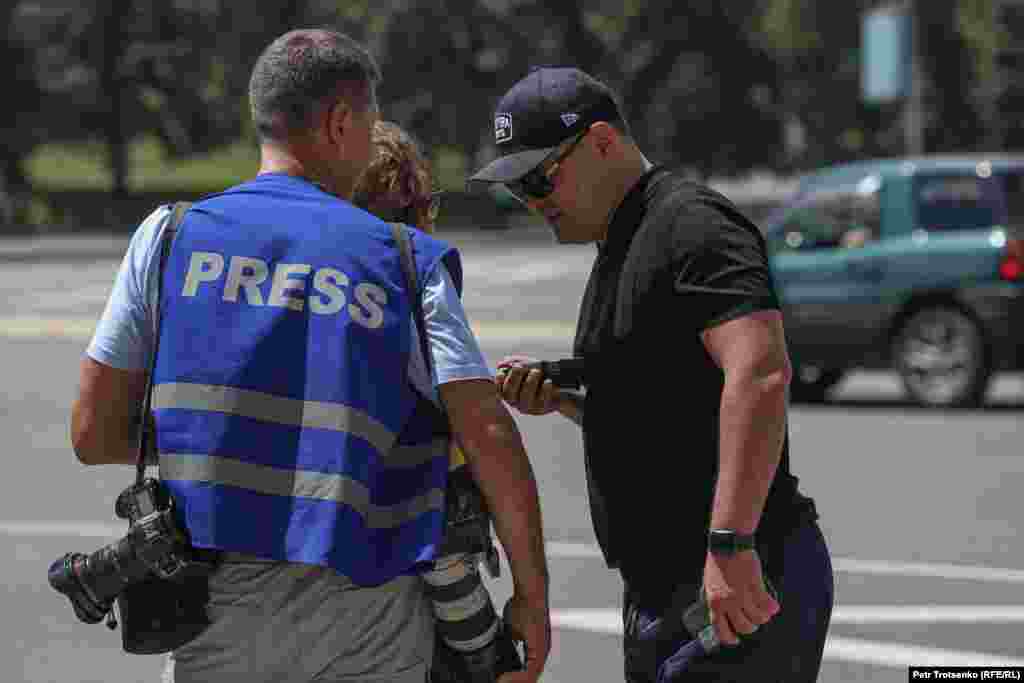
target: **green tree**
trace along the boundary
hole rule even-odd
[[[419,0],[398,8],[391,16],[380,37],[379,48],[384,76],[381,92],[382,115],[403,125],[434,151],[450,147],[464,155],[470,165],[476,163],[478,153],[493,136],[489,124],[497,96],[526,71],[529,39],[514,21],[476,1],[438,0]]]
[[[933,153],[976,149],[986,139],[981,104],[973,96],[978,84],[978,64],[972,57],[970,44],[964,34],[964,27],[960,20],[960,11],[964,3],[959,0],[930,0],[916,3],[920,27],[922,65],[927,87],[926,107],[929,114],[925,138],[927,149]]]
[[[162,142],[167,156],[181,158],[235,142],[243,135],[249,118],[246,96],[249,73],[257,55],[269,41],[286,30],[305,24],[340,24],[352,31],[366,23],[351,11],[361,3],[347,3],[345,10],[325,0],[266,0],[257,12],[244,0],[97,0],[78,2],[67,0],[27,0],[3,5],[11,29],[0,46],[0,53],[23,68],[11,70],[13,95],[5,112],[3,168],[9,184],[19,188],[28,185],[22,162],[43,142],[106,140],[115,194],[128,190],[128,144],[142,134],[153,134]]]
[[[764,46],[779,70],[778,106],[790,129],[800,132],[803,141],[783,163],[794,169],[804,169],[838,161],[876,154],[886,138],[883,121],[888,113],[864,104],[861,97],[860,70],[861,17],[867,2],[824,3],[813,0],[764,0],[755,19],[757,40]]]
[[[681,161],[704,173],[733,172],[755,163],[767,164],[777,156],[782,127],[770,96],[776,87],[774,67],[761,46],[752,39],[744,3],[732,0],[732,10],[713,0],[680,4],[665,0],[636,0],[616,3],[605,0],[580,0],[555,4],[538,0],[514,2],[466,2],[418,0],[393,14],[380,49],[385,66],[384,113],[410,128],[432,146],[453,146],[465,151],[474,164],[494,151],[489,122],[497,97],[535,65],[574,65],[603,79],[619,91],[638,140],[645,149],[664,149],[665,161]]]
[[[8,104],[0,109],[0,162],[7,191],[19,195],[28,192],[28,179],[21,165],[26,149],[26,138],[34,138],[35,118],[38,114],[35,104],[40,101],[42,93],[37,80],[35,66],[30,49],[14,37],[13,32],[9,31],[0,36],[0,62],[9,65],[18,65],[19,68],[7,68],[7,76],[4,83]],[[11,26],[16,9],[13,2],[0,4],[0,20],[6,26]]]

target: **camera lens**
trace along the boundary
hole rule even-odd
[[[114,601],[128,585],[141,580],[149,573],[148,567],[136,556],[130,536],[101,548],[90,555],[78,553],[69,553],[51,564],[48,574],[49,582],[54,589],[68,597],[78,617],[88,623],[97,623],[106,615]]]
[[[56,590],[62,593],[67,594],[76,588],[77,581],[73,567],[75,563],[80,561],[84,556],[78,553],[69,553],[54,561],[50,566],[48,572],[48,579],[51,586]]]
[[[87,563],[87,557],[80,553],[69,553],[54,561],[50,566],[48,572],[48,579],[50,584],[54,589],[68,597],[78,618],[87,623],[99,623],[110,609],[110,604],[102,603],[89,594],[80,579],[80,575]]]
[[[178,572],[185,564],[179,553],[187,543],[187,537],[177,528],[168,494],[152,479],[121,492],[115,507],[115,514],[129,518],[132,524],[124,537],[89,554],[68,553],[51,564],[48,571],[49,582],[54,589],[69,598],[77,616],[86,623],[96,623],[109,613],[114,602],[128,587],[144,580],[155,571],[165,578]]]

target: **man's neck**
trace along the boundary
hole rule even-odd
[[[620,176],[615,188],[615,195],[617,199],[613,204],[605,219],[605,224],[602,236],[598,242],[602,244],[607,240],[609,231],[616,212],[630,192],[644,175],[655,166],[643,154],[640,150],[636,149],[634,154],[624,162]]]
[[[291,151],[276,144],[264,142],[260,147],[260,165],[258,174],[278,173],[306,178],[310,177],[305,166]]]
[[[301,157],[290,149],[274,143],[263,143],[260,148],[260,160],[259,175],[274,173],[287,175],[307,180],[329,193],[346,200],[350,199],[351,191],[345,192],[329,174],[321,173],[311,164],[303,161]]]

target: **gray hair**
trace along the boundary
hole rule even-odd
[[[261,140],[279,140],[311,128],[315,111],[331,97],[341,97],[358,112],[375,105],[375,88],[380,79],[380,69],[366,49],[344,34],[328,29],[301,29],[289,32],[274,40],[259,57],[252,72],[249,88],[250,106],[257,133]]]

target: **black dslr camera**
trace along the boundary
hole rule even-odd
[[[542,374],[541,382],[548,379],[552,381],[555,387],[566,389],[579,389],[586,384],[586,372],[584,360],[581,356],[553,361],[540,361],[520,364],[518,366],[528,370],[539,369]]]
[[[148,478],[122,491],[115,504],[115,515],[129,521],[129,529],[124,537],[87,555],[80,553],[68,553],[51,564],[48,573],[49,583],[54,589],[68,597],[77,617],[85,623],[98,623],[106,617],[109,628],[117,628],[112,608],[117,601],[121,618],[124,650],[134,654],[152,654],[169,651],[191,640],[209,624],[205,613],[206,579],[212,567],[211,563],[197,561],[185,531],[180,528],[174,516],[173,499],[158,480]]]

